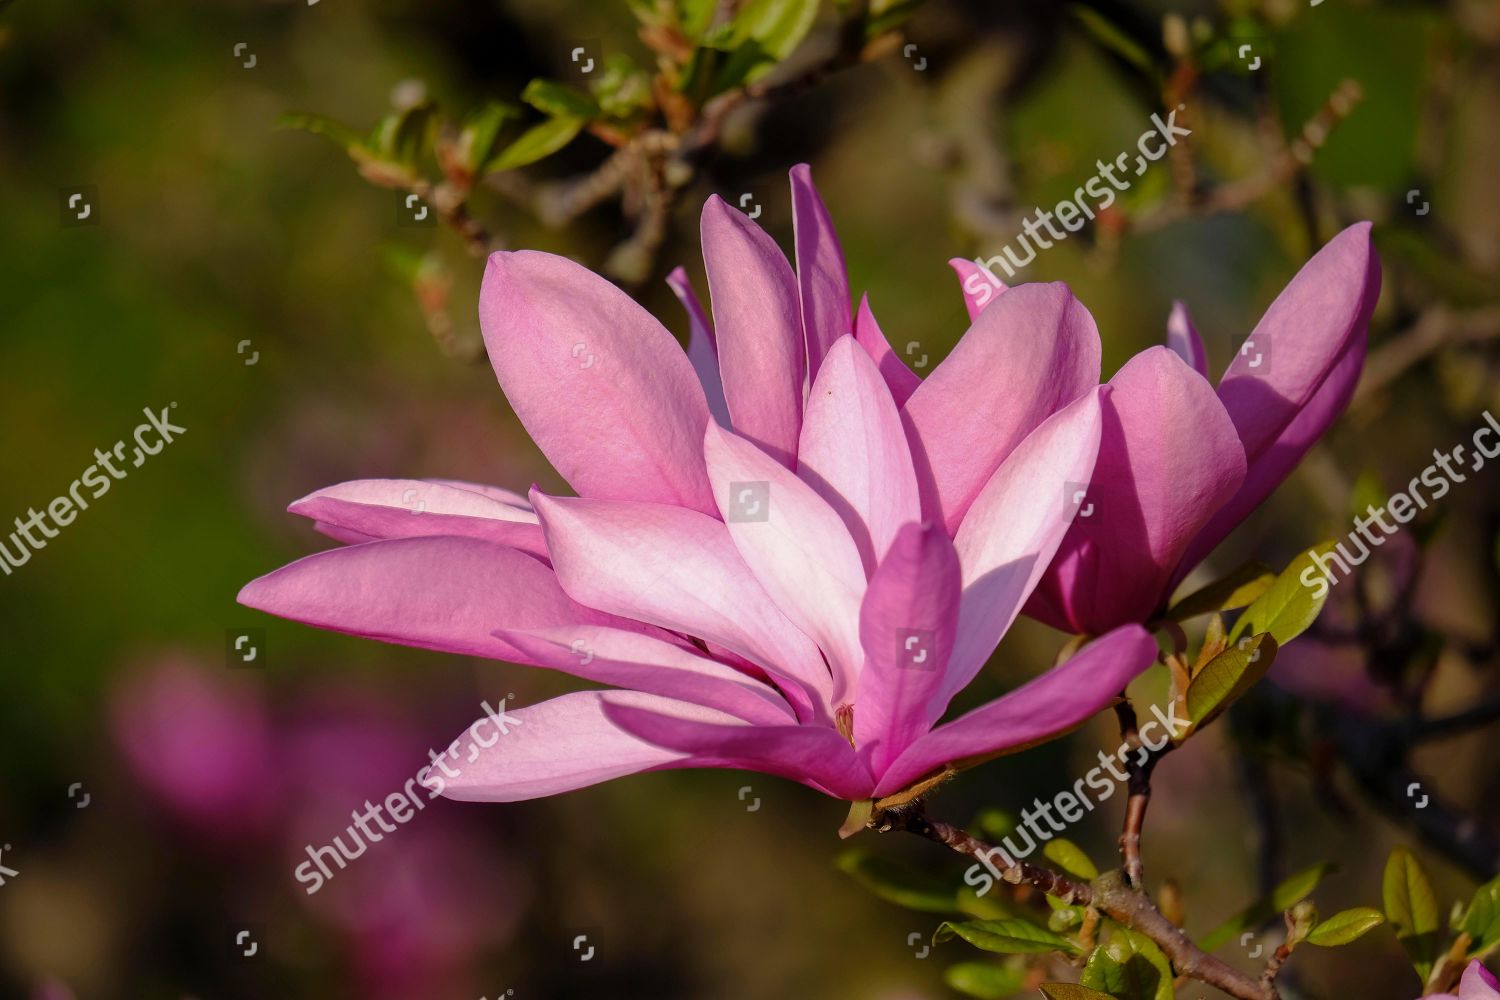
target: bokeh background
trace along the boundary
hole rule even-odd
[[[363,802],[393,792],[476,717],[481,698],[545,699],[575,685],[565,677],[321,633],[236,606],[242,583],[328,542],[283,509],[290,500],[340,480],[401,475],[560,488],[473,351],[479,262],[449,229],[402,224],[397,192],[365,182],[335,144],[276,124],[287,111],[318,111],[365,129],[416,85],[454,109],[517,96],[529,79],[566,73],[570,39],[589,38],[652,63],[625,3],[512,0],[249,2],[14,0],[0,8],[0,517],[44,506],[152,408],[170,404],[186,436],[131,473],[0,586],[0,863],[20,872],[0,887],[0,997],[55,998],[948,997],[941,969],[968,954],[949,943],[920,958],[907,937],[937,922],[875,898],[837,867],[842,807],[790,782],[721,771],[649,774],[539,802],[487,806],[439,801],[309,898],[291,876],[306,843],[326,844]],[[1500,3],[1006,2],[931,0],[909,19],[895,49],[735,115],[670,214],[664,241],[634,293],[681,336],[686,322],[661,279],[681,263],[704,289],[695,232],[704,197],[752,195],[766,227],[790,250],[787,168],[808,161],[840,229],[856,294],[866,290],[890,340],[939,361],[968,325],[948,258],[998,252],[1031,206],[1050,206],[1137,139],[1171,95],[1188,103],[1192,156],[1159,162],[1099,225],[1039,256],[1026,278],[1067,281],[1099,320],[1108,372],[1162,335],[1172,299],[1190,304],[1217,372],[1297,266],[1344,224],[1370,217],[1387,267],[1365,388],[1329,440],[1211,562],[1223,571],[1254,555],[1277,567],[1309,543],[1347,531],[1356,496],[1379,501],[1496,410]],[[1456,490],[1364,573],[1358,601],[1335,598],[1329,631],[1278,667],[1280,683],[1160,767],[1145,852],[1148,876],[1181,883],[1191,930],[1212,928],[1285,873],[1331,858],[1342,866],[1318,894],[1323,910],[1379,903],[1379,870],[1392,844],[1411,843],[1434,873],[1445,906],[1496,872],[1437,842],[1410,806],[1370,791],[1412,749],[1344,737],[1342,723],[1461,711],[1494,689],[1499,495],[1488,472]],[[933,811],[964,823],[985,808],[1013,811],[1069,785],[1118,734],[1104,717],[1063,741],[981,768],[941,791]],[[1414,749],[1413,770],[1482,841],[1500,836],[1496,731],[1478,725]],[[1387,930],[1346,949],[1297,955],[1289,996],[1414,997],[1419,987]],[[630,227],[609,204],[551,229],[498,192],[479,191],[473,203],[508,244],[562,252],[598,268]],[[1065,638],[1031,623],[1015,631],[969,695],[986,699],[1047,667]],[[444,351],[400,261],[422,256],[449,282],[450,349]],[[857,846],[954,881],[963,866],[931,845],[863,834]],[[592,170],[609,150],[587,134],[527,174],[556,178]],[[1120,819],[1116,802],[1070,834],[1107,863]],[[836,10],[827,3],[796,60],[828,47]],[[67,194],[88,189],[93,224],[68,224]],[[568,944],[587,931],[600,961],[580,966]],[[256,629],[256,661],[236,663],[233,639]]]

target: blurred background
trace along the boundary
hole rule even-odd
[[[1188,138],[1084,232],[1040,254],[1023,278],[1067,281],[1099,321],[1107,373],[1161,339],[1172,300],[1190,305],[1217,375],[1271,299],[1315,249],[1349,222],[1372,218],[1386,273],[1364,383],[1350,411],[1297,475],[1211,559],[1221,572],[1254,555],[1277,567],[1404,483],[1500,408],[1500,193],[1500,3],[961,1],[814,5],[805,26],[768,40],[757,70],[691,84],[695,43],[660,24],[735,16],[735,3],[477,0],[121,2],[0,1],[0,517],[41,509],[155,408],[186,429],[0,582],[0,866],[0,998],[138,998],[951,997],[942,972],[964,947],[908,945],[940,918],[891,906],[841,870],[840,805],[791,782],[725,771],[648,774],[538,802],[486,806],[439,800],[310,897],[291,872],[365,804],[395,791],[476,717],[482,697],[530,704],[576,686],[570,678],[322,633],[237,607],[233,595],[248,580],[328,543],[283,507],[319,486],[361,477],[433,477],[562,488],[511,413],[477,347],[478,244],[562,252],[615,277],[681,337],[687,321],[662,279],[680,264],[706,296],[696,238],[698,210],[712,192],[751,210],[791,253],[787,168],[808,161],[841,233],[851,276],[897,349],[935,366],[968,325],[949,258],[997,254],[1033,207],[1051,207],[1151,128],[1150,113],[1181,104]],[[1379,905],[1380,869],[1393,843],[1409,843],[1433,872],[1443,909],[1495,874],[1500,817],[1495,710],[1500,493],[1487,470],[1427,512],[1363,571],[1251,700],[1159,769],[1144,854],[1149,878],[1181,883],[1190,931],[1211,929],[1291,871],[1337,858],[1320,906]],[[971,772],[936,796],[934,813],[959,822],[1066,788],[1119,733],[1102,717],[1067,739]],[[1344,950],[1297,954],[1287,996],[1416,997],[1420,987],[1387,930]],[[600,176],[625,137],[659,125],[694,142],[690,155],[590,200],[576,179]],[[1047,667],[1066,637],[1024,622],[966,697],[985,700]],[[581,112],[526,86],[535,78],[577,83],[576,47],[597,51],[617,77]],[[963,865],[931,844],[863,834],[852,845],[956,884]],[[365,134],[387,116],[399,132],[418,112],[421,143],[471,142],[440,166]],[[511,169],[493,161],[539,114],[565,145]],[[1069,834],[1109,865],[1120,811],[1111,803]],[[1401,793],[1409,773],[1435,801],[1420,812]],[[579,964],[570,943],[585,932],[599,960]],[[1222,957],[1257,967],[1233,941]],[[411,191],[434,208],[417,220]]]

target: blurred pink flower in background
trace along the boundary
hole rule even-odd
[[[1500,981],[1477,959],[1469,964],[1462,978],[1457,994],[1434,994],[1427,1000],[1500,1000]]]

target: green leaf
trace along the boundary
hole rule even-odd
[[[496,171],[514,169],[538,161],[566,146],[583,129],[584,121],[568,118],[555,118],[532,127],[524,133],[495,159],[490,168]]]
[[[1008,954],[1035,953],[1058,951],[1075,954],[1081,949],[1067,938],[1022,919],[1003,919],[999,920],[981,920],[958,922],[946,921],[939,925],[933,937],[933,943],[941,943],[957,936],[985,951]]]
[[[1104,49],[1120,57],[1133,66],[1149,79],[1155,80],[1157,75],[1151,55],[1123,30],[1108,19],[1093,9],[1079,4],[1068,8],[1087,34]]]
[[[363,146],[363,137],[349,127],[327,116],[311,113],[294,112],[281,115],[277,122],[277,128],[301,130],[326,137],[347,150]]]
[[[912,870],[889,860],[855,849],[840,854],[836,864],[839,869],[849,875],[877,897],[906,908],[924,912],[949,913],[963,912],[959,902],[959,887],[934,877]]]
[[[1327,584],[1323,589],[1322,597],[1314,597],[1316,587],[1302,580],[1304,575],[1311,575],[1315,580],[1322,577],[1313,556],[1327,554],[1334,546],[1333,541],[1325,541],[1301,553],[1278,575],[1273,583],[1242,614],[1229,635],[1232,643],[1245,633],[1270,632],[1278,645],[1284,645],[1302,633],[1315,620],[1327,597]]]
[[[429,154],[435,132],[436,108],[432,102],[425,101],[383,118],[375,125],[367,144],[372,153],[383,160],[411,168]]]
[[[718,5],[717,0],[676,0],[678,22],[684,34],[693,39],[701,37],[711,24]]]
[[[588,121],[600,117],[600,108],[588,95],[559,83],[542,79],[533,79],[522,92],[521,98],[524,102],[554,118],[574,118]]]
[[[867,38],[873,38],[896,27],[915,13],[926,0],[871,0],[868,18],[865,25],[865,34]]]
[[[1265,675],[1274,659],[1277,648],[1276,640],[1266,633],[1260,633],[1238,644],[1225,649],[1203,666],[1190,682],[1186,694],[1187,713],[1196,730],[1211,721],[1242,696]]]
[[[1491,947],[1500,942],[1500,878],[1496,878],[1477,889],[1459,926],[1463,933],[1467,933],[1474,943],[1470,954],[1477,954],[1488,951]]]
[[[1336,865],[1325,862],[1297,872],[1278,885],[1270,895],[1257,901],[1203,938],[1201,948],[1209,953],[1244,932],[1258,927],[1276,915],[1290,909],[1313,892],[1324,877],[1336,869]]]
[[[1148,938],[1123,928],[1118,928],[1111,932],[1109,941],[1091,955],[1080,977],[1080,985],[1102,991],[1118,1000],[1174,1000],[1173,979],[1169,963],[1157,945]]]
[[[1043,852],[1046,857],[1051,860],[1069,874],[1078,878],[1091,881],[1098,877],[1099,873],[1096,866],[1084,851],[1071,841],[1063,838],[1055,838],[1047,843]]]
[[[1372,929],[1384,923],[1386,918],[1377,910],[1365,906],[1340,912],[1314,926],[1305,939],[1306,943],[1322,947],[1334,947],[1348,944],[1356,940]]]
[[[733,23],[741,37],[752,39],[760,43],[767,55],[778,61],[787,58],[808,33],[814,23],[819,5],[818,0],[750,0]]]
[[[1252,559],[1226,576],[1195,591],[1173,604],[1167,614],[1168,619],[1180,622],[1211,612],[1233,610],[1247,606],[1263,594],[1275,579],[1275,575],[1264,563]]]
[[[1064,983],[1048,983],[1040,985],[1040,990],[1048,1000],[1114,1000],[1109,994],[1080,985]]]
[[[1406,848],[1398,846],[1391,853],[1384,872],[1383,893],[1385,913],[1418,973],[1425,983],[1430,974],[1437,955],[1437,934],[1439,927],[1438,907],[1434,891],[1426,872],[1416,857]]]
[[[499,149],[501,131],[506,121],[517,116],[519,111],[514,105],[492,101],[469,115],[461,129],[458,141],[458,155],[461,163],[472,175],[482,174]]]
[[[956,991],[983,1000],[1005,1000],[1021,990],[1026,980],[1025,971],[978,962],[963,962],[947,968],[944,973],[944,981]]]

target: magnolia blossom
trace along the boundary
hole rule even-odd
[[[551,668],[617,689],[581,691],[506,713],[513,724],[474,760],[443,768],[448,796],[506,801],[549,795],[635,772],[684,767],[735,767],[778,774],[850,801],[893,795],[948,769],[1029,746],[1074,727],[1107,705],[1156,657],[1153,639],[1135,623],[1108,633],[1044,676],[957,719],[940,722],[953,696],[975,677],[1030,596],[1078,510],[1068,499],[1070,484],[1089,481],[1098,455],[1109,388],[1099,386],[1100,341],[1093,320],[1062,284],[1017,286],[977,318],[951,355],[920,381],[880,333],[867,302],[852,310],[841,248],[805,165],[791,171],[797,269],[764,231],[715,196],[703,208],[702,242],[712,307],[711,321],[680,270],[669,279],[690,315],[689,351],[626,294],[567,258],[527,251],[492,255],[484,278],[479,317],[501,388],[528,432],[578,496],[522,495],[448,480],[364,480],[324,489],[291,505],[347,547],[317,553],[247,585],[241,602],[312,625],[389,641]]]
[[[1477,959],[1470,963],[1462,977],[1457,994],[1443,994],[1430,996],[1425,1000],[1500,1000],[1500,981]]]

